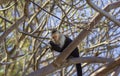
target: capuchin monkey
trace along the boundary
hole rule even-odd
[[[62,52],[72,41],[72,40],[64,35],[60,32],[55,29],[53,29],[51,33],[52,41],[50,41],[51,49],[52,49],[58,52]],[[81,63],[77,63],[79,64],[76,64],[77,76],[82,76],[82,70]],[[69,55],[67,59],[71,57],[79,57],[78,47],[76,47],[73,52]]]

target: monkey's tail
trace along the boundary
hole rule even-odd
[[[76,64],[77,76],[82,76],[82,70],[81,63],[77,64]]]

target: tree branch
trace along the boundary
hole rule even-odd
[[[102,14],[107,18],[114,22],[115,23],[120,27],[120,23],[115,17],[111,15],[107,12],[103,10],[97,6],[93,3],[92,4],[91,0],[86,0],[87,3],[95,10]],[[118,3],[119,5],[120,3],[119,4],[120,1],[118,1]]]
[[[49,64],[47,67],[40,70],[35,71],[35,72],[28,75],[29,76],[41,76],[39,75],[44,76],[45,76],[50,73],[53,72],[55,71],[53,70],[57,70],[66,66],[68,66],[72,64],[81,63],[104,63],[113,61],[114,60],[109,58],[95,57],[82,57],[78,58],[72,58],[67,61],[67,63],[65,62],[63,62],[63,65],[59,67],[56,67],[54,64],[54,63]],[[41,74],[38,73],[41,72]],[[51,69],[52,69],[52,70],[51,71]],[[47,72],[46,73],[46,71],[47,71]]]
[[[110,63],[105,65],[101,68],[97,70],[89,76],[103,76],[110,71],[116,67],[120,65],[120,57],[119,57],[117,58],[113,61]]]
[[[21,18],[17,20],[13,25],[12,23],[12,26],[5,31],[0,37],[0,42],[1,44],[5,37],[6,38],[7,37],[10,32],[11,34],[11,30],[12,31],[18,27],[19,25],[20,24],[26,19],[25,16],[22,16]]]
[[[13,22],[9,20],[4,17],[0,16],[0,18],[11,24],[13,24]]]
[[[79,58],[72,58],[68,60],[68,63],[74,64],[79,63],[104,63],[113,61],[115,59],[109,58],[97,57],[81,57]]]
[[[120,72],[120,66],[118,66],[118,68],[117,66],[113,72],[112,72],[111,76],[118,76]]]

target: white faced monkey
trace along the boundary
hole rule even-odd
[[[72,40],[61,33],[57,30],[55,29],[53,29],[51,33],[52,41],[50,41],[51,49],[52,49],[58,52],[62,52],[72,41]],[[76,64],[77,76],[82,76],[82,70],[81,63],[77,63],[79,64]],[[68,58],[73,57],[79,57],[78,47],[76,47],[73,51]]]

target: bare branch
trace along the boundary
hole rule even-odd
[[[93,3],[92,4],[91,0],[86,0],[87,3],[94,9],[105,16],[106,17],[115,23],[119,26],[120,26],[120,22],[113,16],[112,16],[107,12],[101,9]],[[120,4],[119,2],[120,2],[119,0],[117,3],[118,4]]]
[[[12,31],[18,27],[19,25],[20,24],[26,19],[25,16],[22,16],[21,18],[16,21],[16,23],[12,24],[12,26],[3,33],[0,37],[0,43],[2,43],[2,41],[3,41],[5,37],[7,37],[8,34],[12,32],[10,31]]]
[[[118,66],[118,68],[117,66],[113,72],[112,72],[111,76],[118,76],[120,73],[120,66]]]
[[[97,70],[93,73],[89,76],[103,76],[111,70],[120,65],[119,61],[120,63],[120,57],[119,57],[117,58],[113,61],[108,64],[105,65],[101,68]]]
[[[79,58],[72,58],[68,60],[68,63],[76,64],[77,63],[104,63],[113,61],[114,59],[109,58],[97,57],[81,57]]]
[[[7,22],[11,24],[13,24],[13,22],[9,20],[4,17],[0,16],[0,18],[1,18]]]

